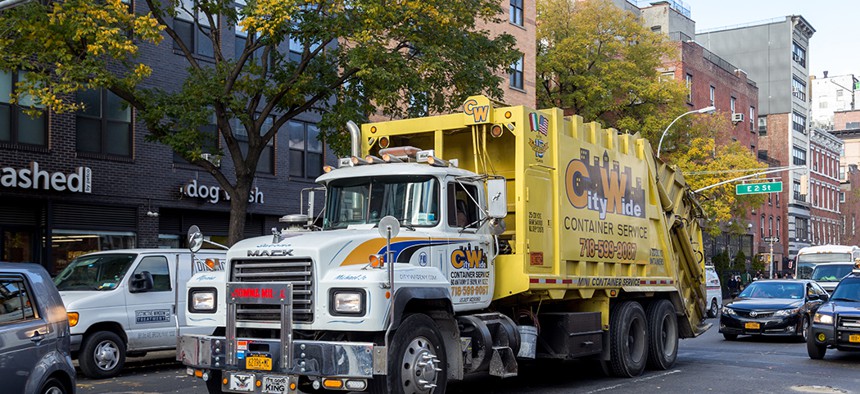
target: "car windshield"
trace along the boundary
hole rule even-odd
[[[803,292],[804,288],[802,283],[765,282],[753,282],[737,296],[741,298],[769,298],[774,299],[778,298],[785,299],[799,299],[803,298]]]
[[[860,280],[848,280],[840,283],[834,291],[832,295],[832,299],[837,300],[843,300],[860,302]]]
[[[74,260],[53,279],[58,291],[70,291],[97,290],[104,291],[116,288],[128,270],[137,254],[100,254],[83,256]]]
[[[853,266],[852,264],[840,264],[838,265],[819,265],[813,270],[812,277],[813,280],[827,282],[837,282],[850,273],[851,273]]]
[[[417,226],[435,226],[439,221],[439,182],[432,176],[382,176],[380,177],[367,177],[333,180],[329,185],[328,198],[324,223],[324,229],[337,229],[358,224],[376,224],[382,218],[389,215],[399,219],[404,225]]]

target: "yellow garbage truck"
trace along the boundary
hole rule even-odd
[[[474,96],[465,101],[460,113],[355,125],[351,123],[352,153],[316,180],[325,190],[325,206],[318,212],[284,216],[284,229],[273,229],[272,235],[244,240],[229,248],[224,271],[197,274],[188,283],[187,323],[220,326],[214,335],[180,335],[177,355],[191,375],[204,379],[209,392],[291,393],[301,389],[368,391],[378,393],[445,393],[446,383],[476,372],[505,377],[517,375],[518,363],[531,359],[592,359],[616,376],[634,377],[647,368],[669,369],[676,360],[679,338],[693,338],[711,327],[704,322],[706,292],[701,223],[703,213],[681,174],[654,157],[648,140],[564,115],[560,108],[536,110],[521,106],[495,108],[487,97]],[[193,248],[199,247],[199,231],[188,234]]]

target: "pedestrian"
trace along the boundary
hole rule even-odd
[[[729,293],[732,298],[734,298],[738,293],[737,288],[738,290],[738,282],[735,276],[734,275],[730,275],[729,284],[728,282]]]

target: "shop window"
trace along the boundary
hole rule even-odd
[[[79,91],[76,100],[85,107],[76,115],[76,146],[78,152],[127,157],[131,157],[132,147],[132,112],[130,106],[123,100],[113,93],[105,89]]]
[[[524,26],[524,20],[523,16],[524,14],[524,9],[523,0],[510,0],[509,21],[513,24],[519,26]]]
[[[47,128],[46,113],[41,105],[37,105],[30,96],[21,96],[17,106],[11,103],[11,96],[14,92],[17,82],[26,80],[23,72],[8,72],[0,71],[0,143],[43,147],[47,147]],[[24,112],[29,109],[36,110],[36,114],[28,114]]]
[[[449,227],[476,228],[480,219],[477,206],[474,201],[477,197],[477,188],[473,185],[463,184],[456,182],[449,182],[447,188],[447,201],[448,207],[447,214]]]
[[[523,75],[524,77],[524,57],[520,57],[519,59],[510,66],[509,73],[509,84],[511,88],[520,89],[524,89]]]
[[[57,229],[52,231],[51,241],[52,245],[53,270],[52,275],[55,275],[68,265],[74,258],[88,253],[106,250],[129,249],[136,247],[136,235],[132,232],[100,231],[78,230],[69,230]]]
[[[153,280],[153,287],[150,291],[154,292],[163,291],[169,291],[172,289],[170,276],[167,259],[162,256],[147,256],[147,257],[142,258],[132,275],[142,274],[144,272],[149,272]]]
[[[30,293],[28,288],[25,284],[23,277],[15,275],[8,277],[0,277],[0,324],[4,324],[15,323],[30,320],[36,318],[35,310],[31,301]]]
[[[290,165],[290,176],[302,178],[316,178],[322,174],[323,160],[323,145],[319,138],[320,134],[318,126],[316,124],[297,121],[290,121],[288,124],[289,133]]]
[[[177,14],[174,19],[173,24],[173,28],[179,38],[188,48],[191,53],[211,58],[214,58],[214,50],[213,41],[210,36],[211,32],[211,27],[209,19],[203,11],[199,9],[195,0],[181,0],[176,9]],[[215,24],[218,25],[218,18],[216,14],[212,17]],[[180,50],[181,49],[178,43],[174,41],[174,49]]]

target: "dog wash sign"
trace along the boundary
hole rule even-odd
[[[6,167],[0,168],[0,186],[7,188],[15,188],[39,190],[66,191],[78,193],[91,193],[92,170],[87,167],[77,167],[74,172],[70,173],[56,172],[49,172],[41,169],[38,162],[32,161],[28,167],[22,168]]]

